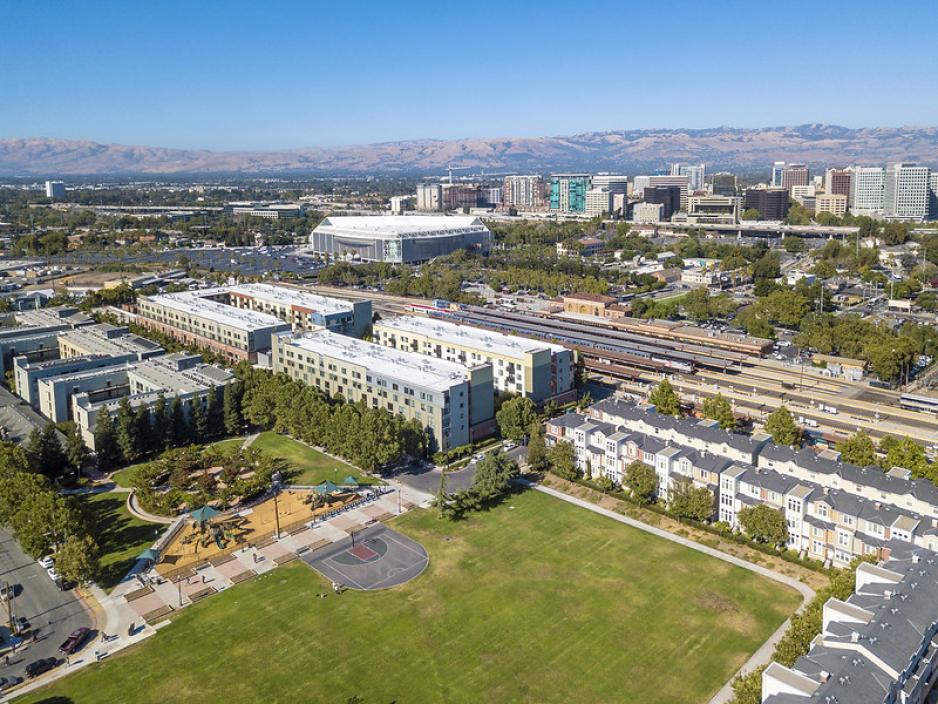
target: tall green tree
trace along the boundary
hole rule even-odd
[[[652,467],[641,462],[636,461],[629,464],[626,468],[624,483],[629,488],[632,498],[643,505],[655,501],[658,487],[658,480],[656,472]]]
[[[130,404],[127,396],[120,398],[115,426],[117,443],[124,462],[129,463],[134,461],[140,456],[141,442],[136,415]]]
[[[194,438],[196,442],[203,442],[208,436],[208,419],[206,410],[200,399],[194,398],[191,407],[190,415],[191,427]]]
[[[872,440],[868,434],[861,430],[856,433],[843,442],[836,445],[836,449],[841,453],[841,457],[843,461],[864,467],[875,464],[876,460],[875,446]]]
[[[714,496],[706,487],[695,487],[690,479],[680,478],[670,486],[668,508],[675,516],[681,519],[688,519],[700,522],[706,522],[712,518],[714,509]]]
[[[216,387],[214,387],[209,390],[206,409],[207,433],[209,437],[216,437],[220,435],[224,432],[224,423],[222,401],[219,397],[220,390]]]
[[[580,472],[577,466],[575,448],[570,442],[560,441],[550,448],[549,453],[550,468],[553,473],[562,478],[570,480],[574,480],[580,477]]]
[[[516,397],[504,402],[495,417],[502,437],[516,442],[521,441],[532,424],[538,421],[534,402],[529,397]]]
[[[923,447],[907,436],[892,442],[886,442],[886,454],[884,465],[887,470],[893,467],[901,467],[910,471],[917,477],[925,476],[928,469],[928,461]]]
[[[58,572],[65,580],[77,584],[87,583],[97,575],[100,569],[97,544],[91,536],[86,534],[69,535],[62,546],[55,553],[55,565]]]
[[[773,440],[778,444],[785,445],[789,445],[795,447],[800,446],[802,437],[802,431],[796,424],[791,414],[786,407],[782,405],[768,416],[765,423],[765,431],[772,436]]]
[[[170,423],[172,438],[172,446],[178,446],[190,444],[191,437],[190,428],[190,420],[187,416],[180,396],[175,396],[170,406]]]
[[[649,403],[653,404],[658,412],[666,415],[681,416],[680,401],[669,380],[665,378],[652,390],[648,398]]]
[[[223,393],[223,421],[225,433],[229,435],[237,435],[242,431],[243,419],[241,413],[241,408],[242,386],[238,380],[225,386]]]
[[[95,439],[95,452],[99,469],[106,471],[112,469],[121,462],[121,451],[117,441],[116,431],[110,414],[103,409],[97,415],[94,433]]]
[[[527,448],[527,465],[530,470],[534,472],[541,472],[547,469],[549,464],[548,454],[546,446],[543,427],[539,422],[531,423],[528,433],[529,437]]]
[[[26,445],[26,451],[30,466],[34,471],[43,474],[51,479],[55,479],[62,476],[68,467],[64,449],[58,438],[58,433],[53,423],[49,422],[42,429],[36,428],[31,432]]]
[[[164,392],[160,392],[151,411],[151,430],[154,449],[158,451],[168,449],[172,446],[172,440],[168,417],[169,409]]]
[[[518,475],[518,464],[499,450],[495,450],[486,454],[484,458],[477,464],[471,490],[483,505],[502,497],[510,491],[512,479]]]
[[[77,425],[72,424],[66,436],[66,454],[67,462],[70,468],[78,474],[81,470],[88,461],[90,452]]]
[[[753,540],[773,545],[784,545],[788,539],[787,521],[783,513],[765,504],[761,504],[741,509],[738,516],[740,524],[744,530]]]
[[[705,399],[702,404],[701,408],[703,415],[707,418],[718,421],[722,429],[729,430],[733,430],[736,424],[736,420],[730,403],[720,392],[716,396]]]

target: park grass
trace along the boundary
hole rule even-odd
[[[267,431],[260,434],[250,447],[261,450],[273,456],[284,459],[290,466],[286,478],[289,483],[304,486],[315,485],[327,480],[339,484],[348,476],[352,476],[361,484],[372,484],[377,482],[353,466],[339,459],[334,458],[289,437],[271,431]]]
[[[123,492],[80,495],[80,500],[83,508],[92,521],[92,534],[100,549],[101,572],[97,582],[103,589],[108,590],[115,586],[133,566],[137,555],[145,549],[153,544],[158,534],[164,530],[165,526],[144,521],[133,516],[126,508],[126,500],[130,494]]]
[[[315,598],[320,591],[331,592],[319,576],[300,562],[287,565],[186,609],[152,639],[24,698],[21,702],[68,701],[74,704],[132,700],[138,704],[284,702],[342,703],[358,695],[368,704],[442,702],[641,702],[645,704],[703,704],[798,606],[798,593],[758,575],[530,490],[489,511],[456,523],[441,521],[433,511],[417,509],[392,524],[426,546],[432,559],[423,576],[394,590]]]
[[[117,486],[124,488],[133,488],[133,482],[134,472],[140,467],[148,464],[150,460],[136,463],[111,473],[111,478]],[[224,451],[231,450],[242,446],[246,438],[242,436],[236,436],[208,444],[208,447],[212,447]]]

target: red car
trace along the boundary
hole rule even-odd
[[[78,651],[84,643],[90,633],[90,629],[86,627],[81,627],[71,633],[67,639],[62,644],[58,650],[65,655],[71,655]]]

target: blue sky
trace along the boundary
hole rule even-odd
[[[776,1],[555,2],[410,2],[345,0],[293,2],[59,2],[0,0],[0,138],[41,136],[189,148],[264,149],[390,141],[402,139],[558,135],[597,130],[655,127],[763,126],[824,122],[853,126],[938,125],[938,52],[933,51],[938,21],[937,0],[882,2],[860,0]]]

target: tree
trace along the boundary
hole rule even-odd
[[[528,433],[529,437],[527,448],[527,465],[530,470],[534,472],[541,472],[548,468],[549,463],[543,428],[539,422],[536,422],[531,425]]]
[[[521,441],[532,424],[538,421],[534,402],[529,397],[516,397],[504,402],[495,417],[502,437],[517,442]]]
[[[495,450],[486,454],[482,460],[476,464],[476,472],[470,489],[483,505],[491,502],[507,494],[510,490],[512,479],[518,475],[518,464],[499,450]]]
[[[702,404],[701,411],[705,417],[719,422],[721,428],[728,430],[735,429],[736,421],[730,402],[720,393],[715,396],[704,400]]]
[[[923,476],[928,468],[928,462],[923,447],[907,436],[892,442],[886,442],[886,455],[884,465],[887,470],[893,467],[901,467],[910,471],[917,477]],[[881,447],[886,439],[884,438]]]
[[[97,415],[94,434],[95,440],[95,451],[99,469],[105,471],[113,468],[119,464],[121,457],[120,447],[118,445],[114,425],[109,413],[103,409]]]
[[[219,397],[219,389],[215,387],[209,388],[206,411],[207,433],[209,437],[216,437],[220,435],[224,432],[224,424],[222,400]]]
[[[790,445],[794,447],[800,446],[801,442],[802,431],[795,423],[793,418],[787,408],[783,404],[767,417],[765,424],[765,431],[772,436],[773,440],[778,444],[785,445]]]
[[[141,444],[136,416],[129,403],[128,397],[124,396],[120,399],[115,427],[116,439],[124,462],[129,463],[137,459],[140,454]]]
[[[679,519],[687,519],[702,522],[708,521],[713,516],[714,502],[713,494],[705,487],[695,487],[690,479],[681,478],[673,482],[669,495],[668,509]]]
[[[759,220],[761,217],[760,213],[757,209],[753,208],[747,208],[741,213],[740,218],[743,220],[750,221]]]
[[[790,253],[800,253],[805,251],[806,247],[804,240],[798,236],[783,236],[781,244],[785,250]]]
[[[856,433],[842,443],[837,444],[836,449],[841,453],[841,457],[843,461],[863,467],[875,464],[876,458],[875,447],[873,441],[867,433],[861,430]]]
[[[193,398],[191,408],[191,426],[192,432],[196,441],[201,442],[208,437],[208,418],[206,409],[200,399]]]
[[[78,474],[89,459],[90,452],[85,442],[77,425],[72,424],[66,436],[66,455],[68,466]]]
[[[669,380],[665,378],[652,390],[648,398],[649,403],[656,407],[657,412],[667,415],[680,416],[680,401]]]
[[[152,409],[151,414],[151,420],[152,446],[156,451],[168,449],[172,446],[172,441],[168,415],[169,411],[164,392],[160,392]]]
[[[169,416],[172,439],[172,446],[176,447],[189,444],[190,436],[190,425],[187,417],[180,397],[176,396],[171,403]]]
[[[739,521],[747,535],[757,542],[771,544],[776,546],[785,544],[788,539],[788,531],[786,519],[783,513],[765,504],[760,504],[755,506],[742,508],[738,515]]]
[[[56,551],[55,562],[56,569],[65,581],[83,584],[93,579],[99,573],[98,546],[90,535],[70,535],[62,546]]]
[[[51,479],[56,479],[64,474],[67,462],[64,450],[59,440],[57,431],[53,423],[49,422],[41,429],[35,427],[30,434],[26,446],[26,452],[30,467],[33,471],[43,474]]]
[[[571,481],[579,478],[580,472],[577,466],[575,449],[571,442],[561,441],[553,446],[549,452],[549,459],[551,471],[558,476]]]
[[[630,490],[632,498],[640,504],[652,503],[657,495],[658,481],[657,474],[653,468],[641,462],[636,461],[627,465],[624,483]]]

